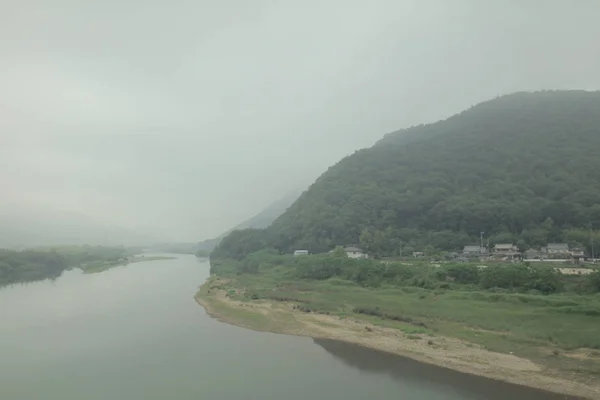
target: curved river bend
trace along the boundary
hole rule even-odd
[[[190,399],[229,400],[238,399],[277,400],[335,399],[352,400],[374,399],[415,400],[557,400],[566,398],[469,376],[337,342],[254,332],[221,323],[209,317],[193,298],[198,287],[209,275],[209,264],[192,256],[180,256],[176,259],[138,263],[87,276],[77,270],[68,272],[55,281],[44,281],[0,289],[0,400],[117,400]]]

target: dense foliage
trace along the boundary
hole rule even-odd
[[[591,250],[590,227],[600,227],[600,156],[600,92],[560,91],[556,92],[516,93],[483,103],[443,121],[402,130],[388,135],[371,148],[358,151],[329,169],[279,218],[259,236],[255,231],[246,231],[254,244],[261,240],[285,253],[301,248],[315,253],[328,251],[336,245],[359,244],[374,255],[400,255],[415,250],[439,249],[452,250],[479,241],[480,231],[491,237],[491,242],[515,242],[523,249],[542,246],[549,242],[568,241]],[[238,246],[232,252],[239,256],[239,245],[224,239],[219,253],[229,253],[227,246]],[[600,235],[595,231],[596,241],[600,244]]]
[[[14,283],[54,278],[58,277],[68,266],[68,264],[64,257],[55,252],[47,251],[22,251],[0,250],[0,286]]]
[[[63,256],[66,260],[69,266],[74,266],[76,267],[85,266],[91,263],[106,262],[113,262],[126,261],[127,257],[136,253],[137,253],[137,249],[130,249],[118,246],[113,247],[107,246],[96,246],[85,245],[81,246],[64,246],[51,248],[50,251],[54,251]]]
[[[280,255],[274,250],[261,250],[239,260],[216,259],[211,262],[212,268],[211,272],[224,275],[231,274],[254,274],[277,267],[289,268],[293,272],[290,278],[304,280],[322,280],[337,278],[353,282],[363,287],[378,287],[382,285],[419,287],[427,289],[461,289],[464,285],[482,290],[532,293],[545,295],[563,291],[580,293],[593,293],[600,292],[600,271],[588,275],[562,276],[553,266],[541,265],[517,264],[495,265],[484,267],[468,264],[446,264],[439,266],[424,263],[413,265],[400,262],[383,262],[371,259],[353,259],[346,257],[344,253],[337,253],[295,257],[287,255]]]
[[[118,263],[127,259],[132,252],[123,247],[79,246],[64,246],[51,248],[41,248],[19,251],[0,249],[0,286],[15,283],[57,278],[66,269],[70,267],[83,267],[105,263]]]

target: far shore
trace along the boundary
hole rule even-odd
[[[93,263],[90,265],[77,267],[82,270],[84,274],[88,274],[99,273],[107,270],[113,268],[130,264],[134,263],[154,261],[163,260],[169,260],[174,259],[177,257],[167,256],[151,256],[138,255],[127,258],[126,260],[121,260],[113,262],[107,262]]]
[[[514,355],[494,352],[485,349],[479,345],[453,338],[420,334],[407,334],[396,329],[374,325],[364,321],[330,315],[303,312],[295,308],[293,303],[275,302],[257,300],[245,302],[231,299],[223,288],[227,280],[212,275],[201,287],[195,298],[210,316],[222,322],[257,331],[338,340],[410,358],[422,362],[451,369],[465,373],[581,398],[592,399],[600,399],[600,385],[596,382],[582,382],[572,380],[564,373],[547,369],[528,360]]]

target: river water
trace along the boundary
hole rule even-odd
[[[188,399],[227,400],[240,399],[273,400],[361,400],[365,399],[426,400],[555,400],[567,398],[470,376],[338,342],[254,332],[221,323],[209,317],[193,298],[198,287],[209,275],[209,264],[192,256],[179,256],[174,260],[164,260],[133,264],[94,274],[84,275],[78,270],[66,272],[58,279],[0,288],[0,400],[117,400]]]

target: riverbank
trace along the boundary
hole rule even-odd
[[[220,321],[253,330],[301,336],[339,340],[411,358],[416,360],[466,373],[564,394],[591,399],[600,399],[600,386],[599,381],[548,367],[516,355],[490,351],[478,344],[455,338],[436,335],[419,328],[408,326],[392,327],[378,324],[368,318],[358,318],[309,312],[295,302],[257,299],[241,299],[238,288],[228,279],[212,276],[200,289],[196,296],[196,301],[205,308],[208,314]],[[561,357],[585,357],[586,355],[573,352]]]
[[[89,274],[102,272],[115,267],[126,265],[134,263],[163,260],[169,260],[174,259],[177,257],[167,256],[150,256],[139,255],[131,257],[124,260],[102,262],[92,263],[78,267],[86,274]]]

